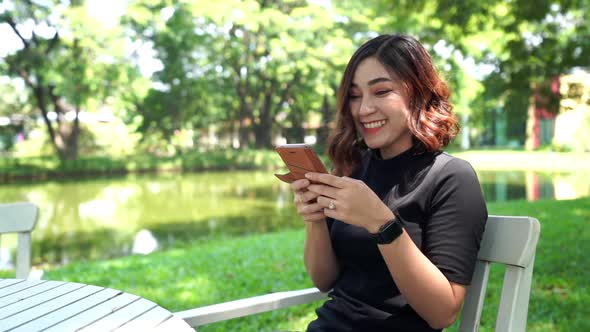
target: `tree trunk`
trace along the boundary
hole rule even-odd
[[[272,135],[271,131],[272,127],[272,121],[269,117],[267,118],[261,118],[261,122],[254,126],[255,144],[256,148],[261,149],[268,149],[272,148]]]
[[[66,113],[59,101],[59,97],[52,94],[52,87],[43,87],[41,81],[37,86],[30,80],[26,81],[28,86],[32,89],[38,106],[45,124],[51,142],[60,160],[73,160],[77,159],[78,153],[78,141],[80,130],[79,124],[78,111],[73,123],[70,125],[59,118]],[[48,111],[47,96],[51,99],[55,113],[57,114],[57,131],[54,127],[48,115]],[[29,77],[25,74],[20,77]]]
[[[80,109],[78,108],[75,112],[75,117],[73,122],[71,125],[71,129],[70,134],[67,139],[66,150],[66,160],[73,160],[77,159],[79,151],[79,140],[80,134],[79,115]]]
[[[245,120],[246,119],[242,119],[241,121],[240,119],[240,123],[238,131],[238,137],[240,148],[241,149],[247,148],[251,145],[250,138],[250,128],[244,124]]]
[[[263,149],[268,149],[272,148],[273,144],[272,139],[272,128],[273,120],[272,113],[273,115],[272,109],[273,105],[272,100],[277,87],[277,82],[273,81],[271,85],[270,89],[266,90],[263,95],[263,100],[258,121],[258,123],[254,123],[255,144],[256,148]]]
[[[238,141],[240,149],[248,148],[251,144],[250,139],[250,130],[249,126],[251,126],[253,122],[252,115],[252,105],[248,102],[247,97],[246,87],[244,82],[240,79],[236,81],[235,89],[239,98],[238,128]],[[234,68],[236,75],[240,76],[240,72],[238,68]]]
[[[56,120],[58,129],[55,139],[55,145],[58,150],[58,154],[61,160],[75,160],[78,156],[78,143],[80,131],[79,120],[79,109],[75,109],[75,117],[73,122],[71,123],[66,122],[65,116],[69,108],[63,102],[60,97],[53,93],[54,88],[51,85],[48,89],[49,95],[52,102],[54,111],[58,115]],[[51,128],[51,123],[48,121],[46,122]]]
[[[300,125],[295,125],[291,130],[290,137],[287,138],[289,143],[303,143],[305,138],[305,129],[299,124]]]
[[[292,125],[290,128],[286,128],[286,132],[285,135],[288,143],[303,143],[305,136],[305,130],[303,126],[304,112],[297,106],[293,105],[290,113],[288,117]]]
[[[330,105],[328,96],[329,95],[325,94],[323,100],[321,111],[321,117],[320,126],[317,131],[317,144],[319,148],[323,150],[327,147],[330,131],[331,130],[329,124],[333,119],[335,115],[333,110]]]

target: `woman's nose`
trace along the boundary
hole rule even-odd
[[[367,99],[363,99],[361,103],[359,113],[364,115],[369,114],[375,111],[375,108],[372,102],[367,98]]]

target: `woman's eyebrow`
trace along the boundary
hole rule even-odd
[[[380,77],[373,79],[368,82],[369,87],[370,86],[381,82],[391,82],[393,81],[389,78],[385,77]]]
[[[374,79],[373,79],[367,82],[369,83],[366,83],[370,86],[371,86],[378,83],[383,82],[391,82],[393,81],[389,78],[385,77],[379,77]],[[358,87],[358,85],[357,84],[353,82],[351,85],[351,87]]]

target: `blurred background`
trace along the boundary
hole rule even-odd
[[[33,235],[34,265],[49,269],[73,262],[86,262],[169,249],[209,239],[302,229],[293,207],[290,189],[271,175],[284,170],[272,149],[276,144],[306,142],[322,153],[335,117],[335,93],[344,68],[355,49],[367,40],[382,33],[405,33],[417,37],[433,55],[436,65],[452,89],[452,103],[463,128],[448,151],[474,164],[492,213],[505,210],[497,203],[574,200],[580,227],[588,225],[590,203],[590,1],[466,0],[413,1],[251,0],[182,1],[162,0],[1,0],[0,11],[0,202],[30,200],[41,207],[40,219]],[[0,267],[12,267],[14,242],[9,238],[0,254]],[[538,215],[545,213],[541,204],[529,209]],[[574,239],[590,238],[581,227]]]

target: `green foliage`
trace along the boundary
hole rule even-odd
[[[81,131],[78,138],[78,148],[80,153],[85,157],[100,155],[114,158],[118,158],[136,153],[136,149],[140,138],[140,134],[132,132],[133,126],[124,124],[120,118],[113,117],[109,122],[97,122],[89,124],[85,123],[80,124]],[[17,143],[14,147],[12,153],[12,158],[32,157],[53,155],[53,150],[50,137],[45,129],[39,126],[34,127],[30,126],[27,129],[28,139]]]
[[[167,251],[144,256],[135,256],[107,261],[76,263],[47,271],[45,278],[55,280],[66,280],[93,284],[120,289],[143,296],[173,311],[178,311],[215,303],[272,292],[304,288],[312,286],[302,264],[303,231],[286,231],[278,233],[227,238],[198,242]],[[587,281],[590,277],[590,272],[586,268],[590,263],[590,259],[586,253],[590,250],[590,232],[586,226],[590,218],[590,198],[568,201],[554,201],[493,203],[488,205],[490,214],[503,215],[527,215],[537,217],[541,223],[541,236],[537,251],[528,318],[528,331],[584,331],[590,328],[588,320],[590,297]],[[313,310],[320,302],[203,327],[202,331],[243,331],[304,330],[307,323],[315,318]],[[481,331],[493,331],[503,270],[494,268],[490,277],[482,321]],[[448,331],[456,331],[457,324]]]
[[[430,48],[438,42],[443,41],[451,53],[447,55],[434,53],[448,77],[455,94],[454,101],[460,112],[470,108],[473,120],[472,127],[476,127],[480,133],[486,130],[492,114],[500,107],[504,110],[508,124],[507,130],[508,138],[524,144],[526,115],[534,89],[549,101],[546,105],[550,111],[557,112],[560,98],[542,89],[544,84],[578,66],[586,67],[590,65],[590,27],[587,23],[590,17],[586,8],[589,1],[542,1],[538,2],[520,1],[464,1],[442,0],[437,2],[421,1],[406,2],[376,1],[378,8],[395,14],[389,16],[385,27],[391,27],[396,31],[409,32],[416,35]],[[473,59],[475,63],[488,65],[495,69],[489,75],[481,77],[483,90],[468,92],[478,85],[466,84],[463,76],[473,76],[458,64],[465,59]]]
[[[151,90],[147,98],[138,107],[144,118],[141,132],[161,131],[168,140],[176,130],[200,127],[212,123],[221,123],[226,133],[240,132],[241,147],[255,143],[259,147],[270,147],[273,128],[300,127],[312,110],[319,113],[324,95],[332,95],[344,63],[340,55],[352,53],[352,44],[329,9],[301,1],[287,1],[267,2],[226,0],[209,4],[184,1],[169,5],[163,0],[156,5],[171,13],[165,19],[155,15],[146,19],[144,8],[155,4],[138,4],[131,8],[129,22],[147,42],[152,42],[164,69],[154,74],[154,79],[162,85]],[[253,127],[254,143],[246,132],[248,126]]]
[[[179,149],[170,147],[178,132],[193,131],[195,135],[215,124],[218,134],[239,142],[241,147],[270,147],[275,136],[284,135],[290,141],[300,141],[306,133],[305,126],[321,129],[319,145],[325,145],[325,133],[334,115],[336,89],[344,67],[355,48],[367,39],[380,33],[402,32],[417,36],[433,54],[437,65],[451,85],[456,112],[470,115],[470,126],[476,135],[490,133],[496,110],[502,108],[510,141],[524,142],[526,112],[535,89],[545,95],[544,83],[574,67],[590,65],[590,34],[588,1],[543,1],[532,4],[526,1],[396,1],[371,0],[367,2],[335,1],[324,4],[306,1],[219,0],[214,2],[198,1],[145,0],[129,2],[119,25],[106,25],[95,17],[85,1],[65,2],[55,0],[42,2],[17,1],[0,15],[0,22],[13,27],[14,37],[22,39],[24,47],[0,60],[0,72],[27,83],[28,98],[14,98],[14,92],[0,104],[0,114],[16,111],[21,114],[34,109],[40,114],[53,111],[63,115],[72,110],[95,112],[104,109],[123,119],[130,129],[142,134],[142,148],[170,153]],[[50,141],[63,157],[75,158],[77,132],[75,124],[47,125]],[[156,63],[162,64],[151,77],[142,77],[139,72],[139,50],[153,50]],[[32,20],[39,25],[47,25],[47,34],[32,33],[30,38],[23,22]],[[478,65],[489,65],[489,74],[477,73]],[[559,100],[557,96],[546,103],[554,111]]]
[[[12,31],[13,37],[21,41],[22,47],[0,60],[4,74],[22,81],[26,87],[30,102],[44,121],[50,142],[61,159],[76,159],[78,152],[78,139],[80,134],[79,115],[80,111],[96,111],[98,107],[115,106],[109,101],[122,95],[119,91],[126,82],[129,72],[126,58],[126,51],[122,42],[122,26],[107,27],[92,16],[84,2],[78,1],[66,4],[59,1],[33,2],[16,1],[0,15],[0,23],[6,24]],[[50,117],[50,111],[54,114],[55,118]]]
[[[7,116],[16,115],[27,116],[31,114],[32,108],[26,94],[21,89],[17,88],[16,84],[17,83],[7,77],[0,77],[0,94],[3,98],[0,98],[0,116]],[[2,73],[1,68],[0,73]]]
[[[188,171],[234,169],[275,169],[283,166],[282,162],[274,151],[266,150],[217,150],[207,151],[193,151],[189,153],[169,156],[155,156],[150,154],[126,155],[116,158],[108,156],[86,156],[73,160],[62,161],[58,158],[50,156],[42,157],[0,158],[0,180],[5,181],[17,179],[49,179],[53,177],[61,178],[75,176],[114,175],[149,171],[153,172],[162,171]]]

